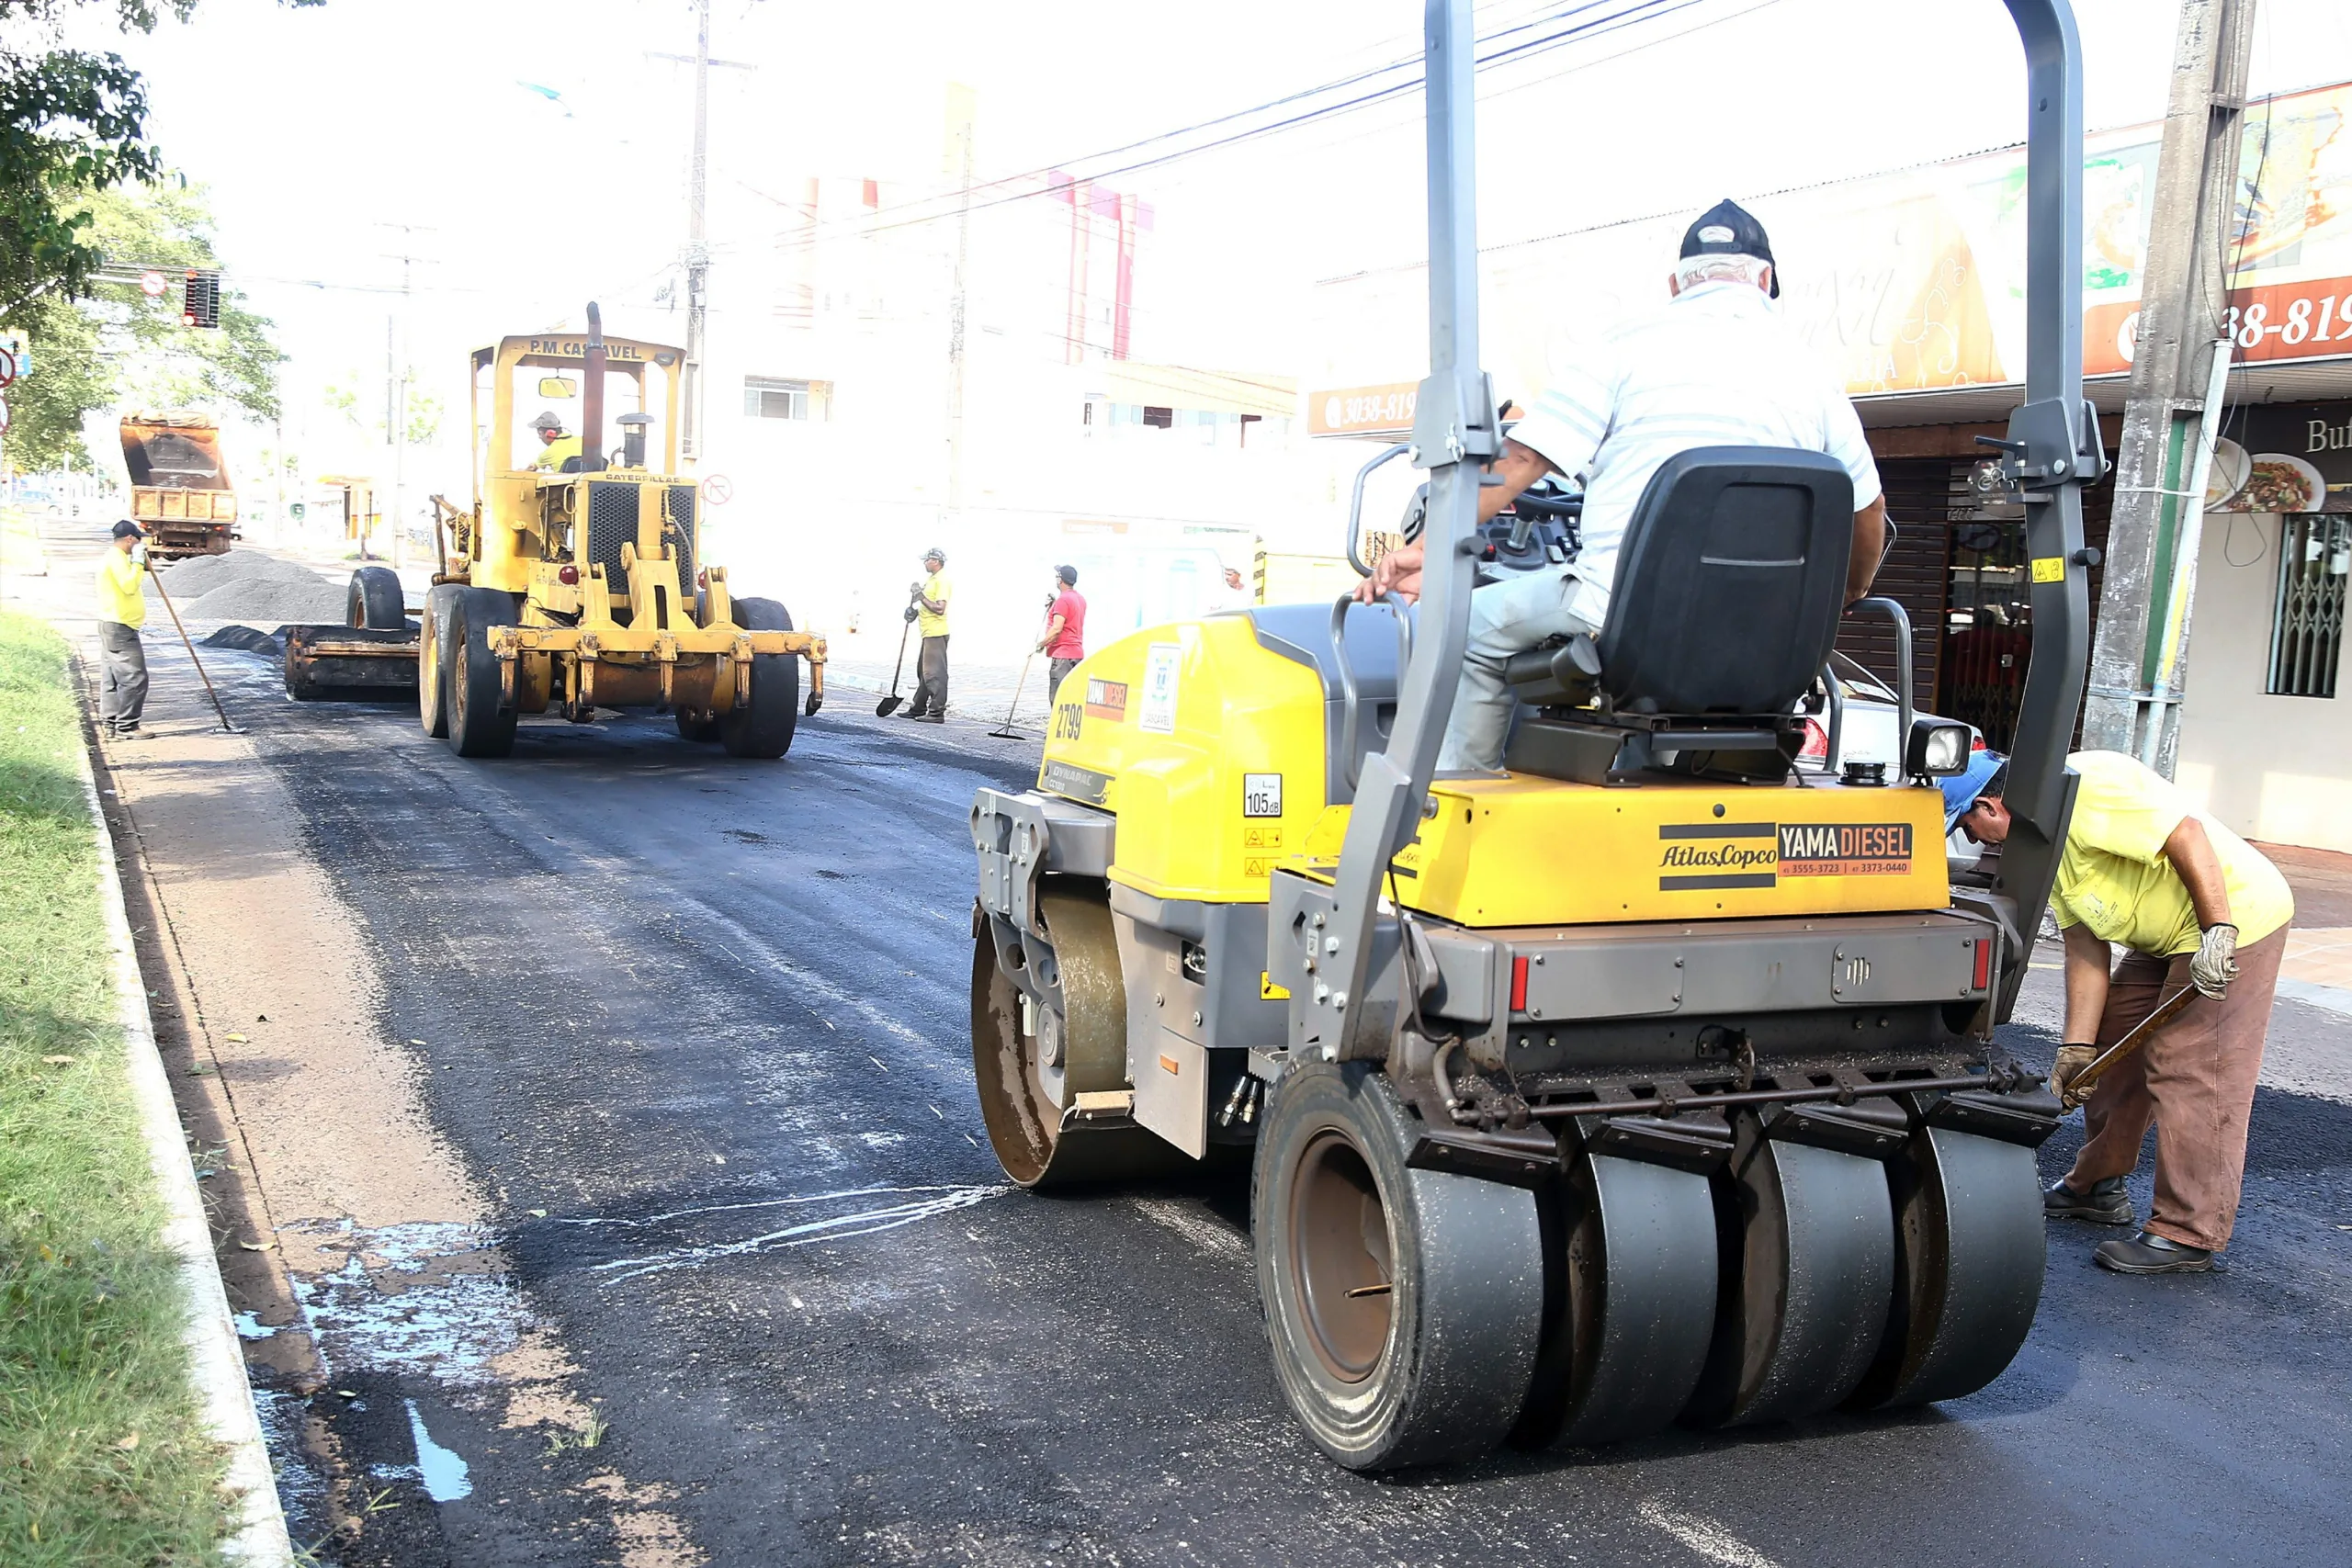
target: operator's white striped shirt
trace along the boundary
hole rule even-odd
[[[1554,384],[1509,434],[1544,457],[1557,471],[1586,481],[1580,552],[1574,572],[1604,596],[1611,591],[1625,525],[1657,468],[1678,452],[1702,446],[1757,445],[1822,451],[1838,461],[1851,477],[1858,512],[1883,494],[1880,480],[1854,407],[1810,348],[1797,338],[1762,291],[1747,282],[1724,280],[1688,288],[1661,310],[1615,329],[1570,366],[1555,367]]]

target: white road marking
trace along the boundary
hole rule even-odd
[[[976,1205],[988,1199],[1013,1190],[1009,1184],[945,1189],[932,1197],[813,1220],[739,1241],[677,1248],[644,1258],[617,1260],[595,1266],[592,1272],[606,1274],[605,1285],[673,1269],[695,1267],[747,1254],[871,1235]]]
[[[1643,1500],[1638,1508],[1639,1517],[1646,1523],[1667,1534],[1697,1555],[1729,1568],[1781,1568],[1776,1561],[1737,1539],[1719,1524],[1702,1516],[1680,1511],[1653,1498]]]

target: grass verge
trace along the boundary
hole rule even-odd
[[[159,1244],[162,1209],[129,1086],[98,886],[96,852],[74,754],[83,741],[62,638],[37,618],[2,611],[0,616],[0,1562],[12,1567],[214,1563],[226,1518],[222,1454],[203,1431],[190,1382],[174,1258]]]

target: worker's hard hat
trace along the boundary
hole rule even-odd
[[[937,561],[944,566],[947,558],[944,551],[936,547],[933,547],[926,550],[921,558],[925,561]]]
[[[563,421],[552,412],[546,412],[537,416],[532,423],[531,428],[542,431],[561,431],[564,427]]]
[[[1779,269],[1774,260],[1768,235],[1760,223],[1751,213],[1726,198],[1699,216],[1685,232],[1679,254],[1681,260],[1702,254],[1739,255],[1752,258],[1774,267],[1770,296],[1777,299],[1781,293]]]

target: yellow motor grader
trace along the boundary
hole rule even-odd
[[[2081,490],[2105,465],[2080,379],[2081,95],[2066,0],[2009,0],[2028,61],[2028,379],[1999,461],[2030,543],[2032,651],[2006,797],[2016,825],[1994,868],[1957,874],[1946,864],[1941,778],[1966,768],[1967,728],[1904,712],[1900,760],[1823,775],[1797,767],[1808,703],[1845,612],[1893,617],[1908,708],[1908,626],[1892,599],[1843,605],[1855,500],[1845,468],[1819,453],[1747,446],[1694,447],[1665,462],[1626,523],[1604,627],[1519,654],[1504,671],[1519,707],[1501,773],[1438,773],[1435,762],[1465,659],[1474,583],[1514,560],[1566,565],[1518,519],[1500,541],[1476,521],[1476,490],[1504,435],[1477,354],[1470,0],[1427,0],[1431,359],[1408,452],[1430,475],[1419,604],[1271,605],[1144,630],[1097,651],[1063,680],[1035,788],[979,791],[969,818],[978,873],[970,1015],[978,1102],[1001,1167],[1022,1187],[1148,1179],[1187,1160],[1250,1159],[1257,1277],[1278,1384],[1310,1438],[1340,1464],[1366,1471],[1471,1456],[1499,1442],[1598,1444],[1682,1422],[1718,1427],[1956,1398],[1998,1377],[2032,1326],[2046,1261],[2034,1148],[2056,1128],[2060,1102],[1999,1045],[2053,880],[2076,780],[2064,764],[2088,654]]]
[[[676,347],[604,336],[598,306],[589,304],[586,333],[510,336],[471,356],[475,498],[469,511],[435,496],[437,569],[416,623],[410,622],[399,577],[385,566],[360,567],[350,581],[347,625],[289,626],[285,638],[286,689],[298,699],[370,696],[413,685],[424,728],[464,757],[498,757],[511,752],[520,716],[555,711],[581,724],[601,708],[673,712],[680,735],[749,758],[779,758],[790,746],[798,716],[821,706],[824,639],[795,629],[786,607],[773,599],[732,597],[724,568],[702,561],[698,484],[677,474],[677,414],[684,356]],[[619,446],[605,451],[606,410],[618,401]],[[660,427],[662,467],[649,467],[649,438]],[[811,673],[805,705],[799,688],[799,660]],[[576,401],[577,434],[558,409]],[[531,401],[544,408],[536,420],[518,417]]]

